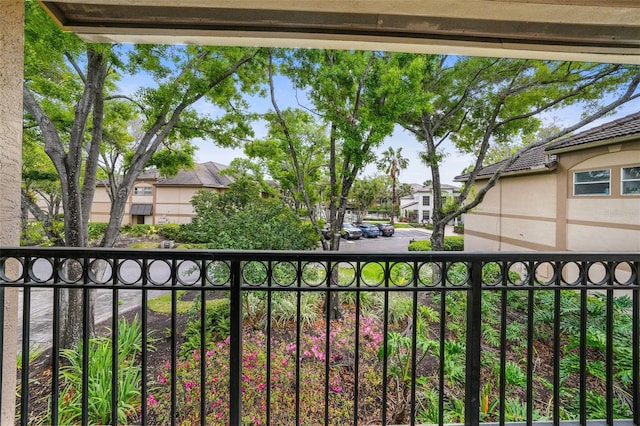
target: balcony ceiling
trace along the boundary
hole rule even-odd
[[[470,55],[631,63],[640,64],[640,0],[216,0],[56,0],[40,2],[64,29],[75,32],[89,42],[148,43],[177,43],[223,45],[332,48],[459,54]]]

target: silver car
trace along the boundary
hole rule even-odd
[[[345,224],[344,222],[341,231],[341,236],[346,239],[358,239],[362,236],[362,232],[360,228],[357,227],[351,223],[346,222]]]

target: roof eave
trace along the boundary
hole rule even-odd
[[[572,146],[556,148],[557,149],[551,149],[547,148],[544,153],[551,154],[557,154],[564,153],[609,145],[626,142],[634,140],[640,139],[640,134],[634,132],[634,134],[622,136],[620,137],[601,140],[588,143],[572,145]]]
[[[503,172],[500,176],[500,178],[518,176],[539,174],[551,172],[557,169],[557,163],[555,161],[547,165],[534,166],[527,169],[507,172]],[[491,178],[494,174],[490,174],[486,175],[478,175],[475,180],[487,180]],[[468,177],[466,178],[462,176],[458,176],[454,178],[454,181],[459,182],[468,182]]]

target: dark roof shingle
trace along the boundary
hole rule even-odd
[[[223,176],[219,173],[228,166],[213,162],[204,162],[206,163],[195,164],[193,169],[189,170],[181,169],[175,177],[163,179],[157,182],[156,185],[165,186],[198,186],[216,188],[226,188],[234,180],[228,176]]]
[[[634,135],[640,135],[640,112],[614,120],[593,128],[532,149],[523,154],[515,163],[503,170],[503,173],[523,172],[539,168],[544,166],[548,167],[554,163],[554,155],[550,155],[557,151],[575,147],[578,149],[582,145],[587,145],[593,143],[606,141]],[[492,164],[482,168],[478,173],[478,177],[487,177],[491,176],[509,160],[504,160],[497,163]],[[455,179],[464,181],[469,177],[468,173],[456,177]]]
[[[545,146],[540,146],[531,149],[523,154],[510,166],[503,170],[503,173],[508,173],[526,171],[546,165],[546,161]],[[507,159],[501,161],[482,168],[477,175],[479,177],[487,177],[491,176],[505,164],[509,160]],[[456,176],[456,180],[465,180],[469,177],[468,173],[460,176]]]
[[[637,134],[640,135],[640,112],[638,112],[604,124],[574,135],[566,137],[547,145],[547,151],[552,151],[591,143],[609,140],[633,135]]]

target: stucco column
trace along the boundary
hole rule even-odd
[[[0,217],[0,246],[19,246],[21,161],[22,139],[22,88],[23,80],[24,0],[0,0],[0,65]],[[15,416],[16,364],[17,336],[17,311],[18,299],[16,290],[6,290],[4,296],[4,312],[2,354],[2,379],[0,424],[5,425],[14,424]],[[9,274],[18,272],[15,267]]]

